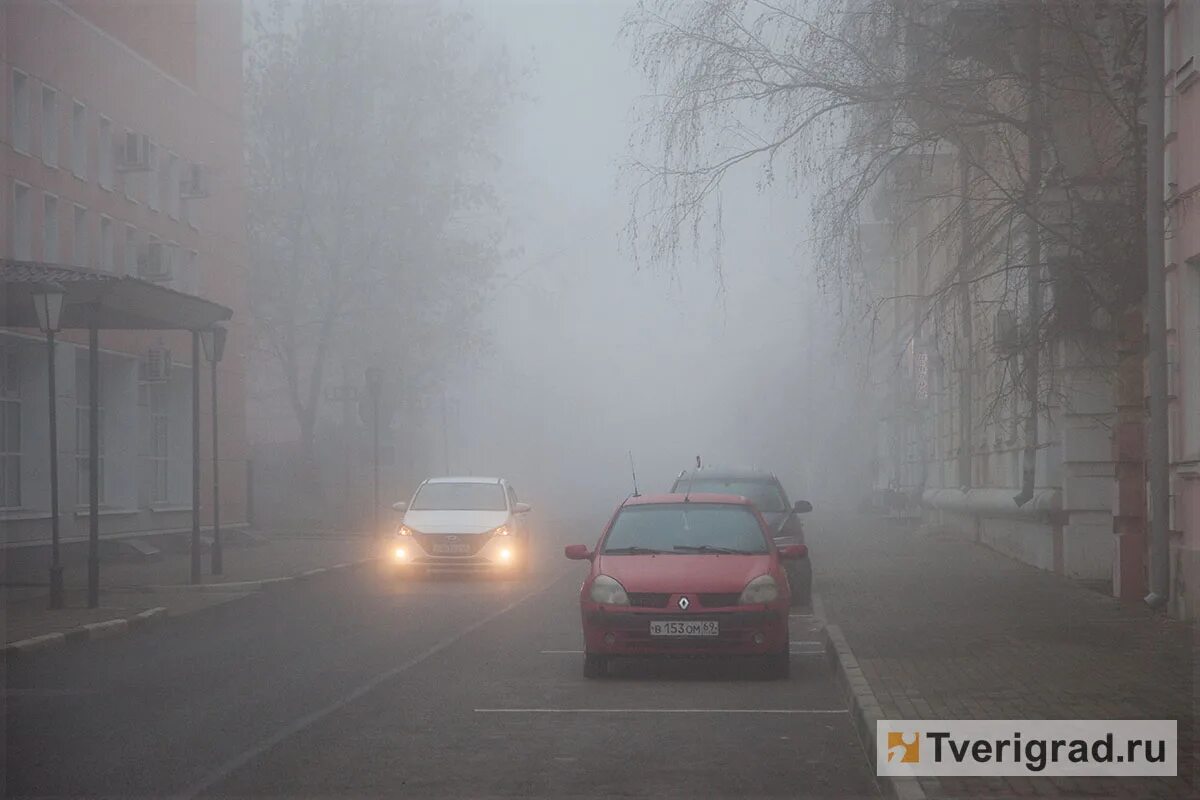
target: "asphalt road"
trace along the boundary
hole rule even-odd
[[[371,567],[288,586],[228,605],[216,613],[10,663],[5,672],[3,771],[7,796],[278,797],[875,797],[879,794],[827,662],[812,650],[812,620],[795,618],[792,678],[767,682],[737,665],[714,663],[625,664],[607,681],[584,681],[576,597],[584,566],[561,559],[557,536],[547,536],[534,574],[521,581],[437,580],[404,584]]]

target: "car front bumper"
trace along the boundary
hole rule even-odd
[[[786,607],[706,609],[684,614],[670,612],[664,609],[626,608],[583,603],[581,609],[585,645],[588,653],[623,656],[649,655],[656,656],[745,656],[775,654],[788,649],[788,613]],[[719,623],[719,636],[652,636],[650,630],[651,621],[687,621],[714,620]]]
[[[429,553],[410,537],[394,539],[385,554],[387,562],[399,570],[450,573],[494,573],[501,574],[518,572],[525,564],[530,555],[524,542],[516,537],[494,537],[473,554],[455,555],[437,555]]]

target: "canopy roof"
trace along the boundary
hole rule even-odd
[[[61,329],[88,329],[94,317],[97,328],[109,330],[203,330],[217,322],[230,320],[234,311],[222,305],[137,278],[77,267],[0,259],[0,327],[39,328],[32,295],[48,285],[57,284],[65,293],[60,325]]]

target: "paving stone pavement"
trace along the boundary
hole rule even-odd
[[[1193,732],[1200,681],[1197,626],[1172,620],[1136,604],[1125,604],[1074,582],[1018,562],[949,531],[924,528],[871,517],[848,515],[813,519],[808,527],[818,588],[829,622],[840,625],[888,718],[1002,718],[1085,719],[1138,718],[1179,720],[1179,778],[1045,778],[977,779],[947,778],[921,783],[931,797],[1088,797],[1199,798],[1197,738]]]

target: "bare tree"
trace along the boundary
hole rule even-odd
[[[297,424],[306,463],[311,466],[326,373],[333,359],[355,365],[382,364],[410,390],[438,377],[439,366],[450,353],[480,346],[482,334],[473,321],[494,267],[504,258],[496,231],[480,221],[497,209],[486,178],[495,160],[489,148],[489,135],[514,94],[515,86],[502,51],[472,46],[479,32],[468,15],[443,11],[437,3],[363,3],[328,0],[281,0],[256,19],[247,76],[247,131],[251,200],[252,303],[260,351]]]

